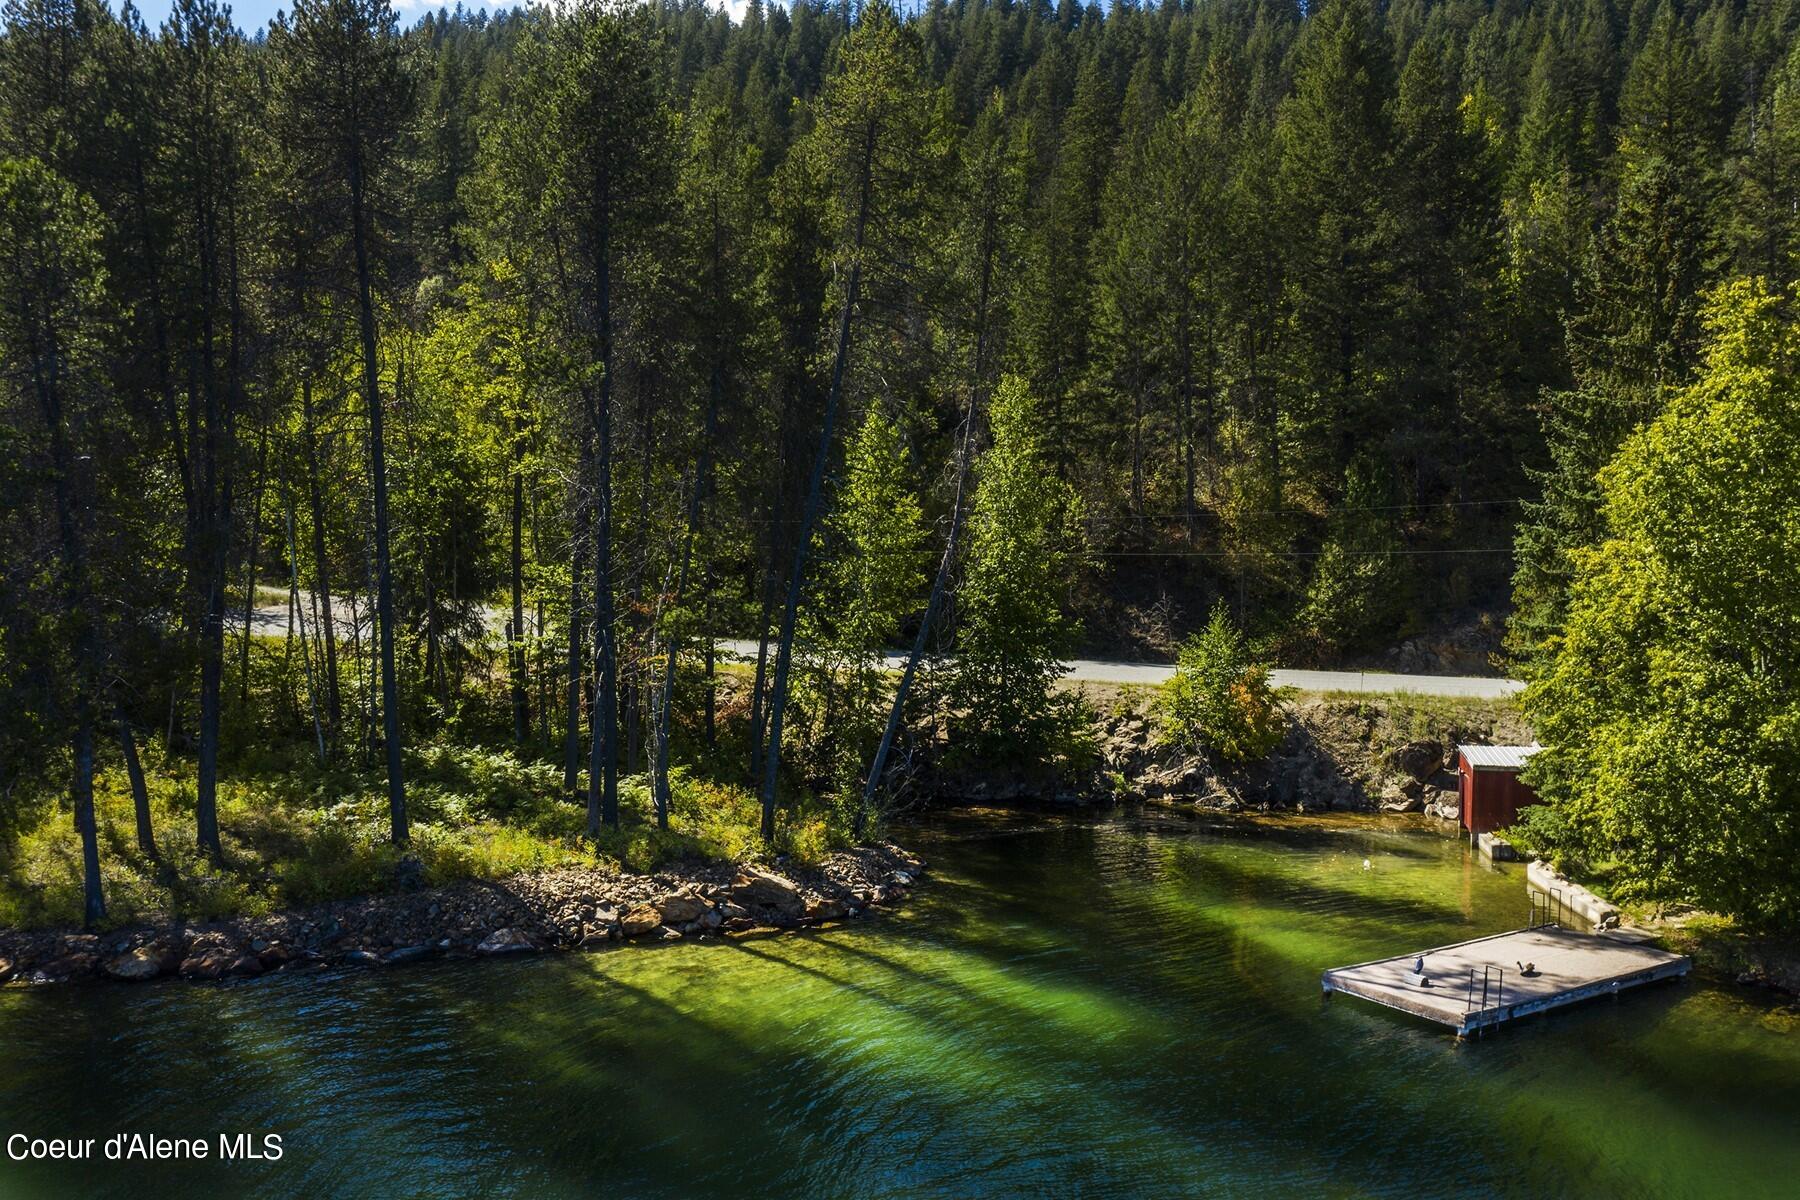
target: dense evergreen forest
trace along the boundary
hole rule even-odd
[[[1002,2],[751,5],[740,24],[698,2],[430,14],[406,30],[383,0],[303,0],[252,38],[213,0],[179,0],[160,28],[91,0],[6,0],[0,50],[0,841],[62,805],[82,835],[89,920],[102,911],[95,769],[126,768],[137,818],[122,854],[157,855],[139,743],[192,768],[178,804],[196,853],[220,860],[221,762],[285,741],[340,792],[346,771],[380,776],[383,834],[407,844],[413,746],[481,740],[555,775],[595,836],[619,824],[623,780],[643,776],[662,825],[686,765],[755,790],[767,840],[793,787],[832,798],[857,828],[924,721],[942,719],[992,752],[1063,737],[1071,714],[1047,689],[1058,658],[1083,645],[1168,649],[1219,605],[1287,663],[1334,662],[1470,614],[1512,609],[1505,668],[1550,677],[1579,577],[1609,530],[1601,470],[1700,370],[1713,289],[1749,275],[1778,297],[1794,277],[1800,224],[1800,8],[1781,2],[1233,0],[1142,7]],[[719,636],[759,642],[732,690],[712,647]],[[290,614],[274,640],[244,636],[259,602]],[[911,645],[914,654],[894,698],[879,651]],[[1591,832],[1543,831],[1609,857]]]

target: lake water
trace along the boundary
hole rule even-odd
[[[1800,1193],[1800,1036],[1763,995],[1683,981],[1535,1019],[1474,1042],[1345,997],[1320,1000],[1320,969],[1515,927],[1528,916],[1522,871],[1476,863],[1457,842],[1363,818],[1227,824],[1164,815],[1101,822],[981,812],[939,818],[900,837],[932,861],[930,880],[900,912],[823,933],[606,953],[265,979],[240,985],[0,991],[0,1136],[166,1135],[281,1134],[281,1161],[20,1166],[0,1155],[0,1196],[630,1197],[1307,1196],[1794,1196]]]

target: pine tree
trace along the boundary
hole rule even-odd
[[[1067,715],[1051,691],[1078,627],[1062,610],[1062,597],[1083,553],[1080,538],[1080,503],[1071,485],[1050,480],[1051,453],[1041,405],[1020,376],[1004,376],[989,407],[992,442],[976,469],[977,486],[970,516],[969,551],[958,593],[958,636],[949,694],[953,710],[962,714],[961,731],[975,754],[1027,760],[1051,746]]]
[[[831,81],[821,99],[818,123],[806,144],[796,149],[833,188],[832,222],[840,231],[836,248],[846,272],[830,378],[794,545],[768,706],[768,726],[761,792],[763,840],[773,843],[784,717],[795,629],[813,535],[823,507],[826,471],[833,449],[837,411],[843,394],[855,315],[868,259],[882,260],[870,245],[872,229],[878,231],[904,208],[898,189],[921,185],[916,173],[905,170],[922,139],[919,121],[925,116],[918,86],[916,48],[884,0],[866,6],[844,52],[842,72]]]
[[[1295,447],[1321,484],[1330,487],[1359,445],[1378,444],[1394,426],[1396,381],[1392,368],[1396,348],[1397,230],[1385,215],[1397,209],[1390,176],[1394,138],[1387,107],[1393,88],[1387,52],[1377,36],[1368,0],[1335,0],[1312,18],[1300,45],[1293,92],[1283,104],[1275,134],[1279,155],[1279,199],[1293,240],[1288,263],[1289,316],[1286,355],[1294,395]]]
[[[47,611],[61,614],[55,623],[69,667],[64,685],[72,768],[70,795],[82,846],[85,924],[90,927],[105,918],[94,802],[96,701],[102,668],[101,619],[92,585],[93,453],[105,444],[103,370],[99,352],[104,330],[99,214],[92,202],[37,160],[0,158],[0,286],[13,301],[0,307],[0,399],[8,426],[30,431],[30,440],[13,446],[34,458],[37,478],[47,483],[55,535],[56,595],[44,598]]]
[[[348,244],[337,270],[354,295],[361,371],[360,385],[369,431],[369,457],[373,496],[377,617],[391,839],[399,845],[408,842],[390,531],[386,439],[376,292],[381,267],[379,215],[388,174],[396,165],[396,145],[413,103],[413,85],[404,65],[396,17],[385,0],[297,0],[291,21],[272,21],[268,40],[275,60],[283,136],[291,141],[313,188],[314,219]]]
[[[593,453],[587,457],[595,673],[588,801],[590,835],[598,835],[602,823],[618,828],[618,666],[615,625],[614,396],[620,364],[616,345],[619,263],[645,231],[664,219],[672,186],[673,130],[663,90],[660,47],[643,13],[621,13],[594,2],[576,8],[553,27],[548,49],[532,60],[533,94],[544,101],[542,156],[551,166],[543,204],[553,206],[546,227],[558,260],[561,318],[579,353],[576,378]]]
[[[1708,132],[1713,111],[1688,34],[1665,4],[1655,14],[1644,48],[1632,64],[1621,104],[1620,141],[1621,175],[1613,213],[1598,235],[1579,283],[1568,335],[1575,387],[1546,397],[1543,433],[1550,462],[1536,477],[1543,499],[1526,506],[1517,537],[1513,616],[1508,629],[1508,648],[1526,671],[1538,670],[1552,651],[1565,614],[1574,550],[1594,544],[1602,534],[1597,475],[1630,433],[1660,412],[1667,390],[1682,386],[1695,363],[1701,336],[1701,299],[1721,264],[1719,182]]]

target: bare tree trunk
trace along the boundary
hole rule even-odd
[[[866,128],[860,171],[860,194],[854,233],[850,271],[839,324],[833,370],[795,547],[777,650],[769,716],[769,736],[762,783],[762,839],[772,845],[775,835],[775,811],[788,680],[794,634],[811,538],[822,506],[825,473],[831,452],[837,408],[841,396],[850,347],[852,318],[859,296],[863,249],[871,198],[873,157],[879,129],[872,121]]]
[[[398,686],[395,657],[394,600],[390,558],[387,485],[382,400],[379,387],[376,330],[373,304],[371,271],[366,242],[362,165],[359,155],[351,156],[349,174],[352,204],[352,232],[357,274],[359,320],[363,362],[363,383],[369,422],[374,498],[377,603],[383,699],[383,726],[388,773],[391,841],[403,845],[409,840],[404,784]]]
[[[593,218],[595,244],[595,351],[602,369],[596,396],[590,388],[590,419],[595,431],[593,539],[595,680],[590,768],[588,827],[590,836],[598,836],[602,821],[615,830],[619,827],[617,780],[617,686],[612,568],[612,439],[611,400],[614,375],[610,257],[611,195],[607,178],[597,180]]]
[[[137,844],[141,853],[153,860],[157,858],[152,819],[146,785],[129,716],[122,701],[117,704],[116,717],[122,754],[133,799]]]
[[[704,736],[709,747],[717,746],[717,697],[716,646],[713,621],[713,575],[710,559],[706,565],[703,577],[702,626],[700,634],[703,651],[704,677]]]
[[[984,383],[993,265],[997,239],[997,213],[990,208],[984,223],[983,256],[976,312],[976,333],[967,406],[957,456],[955,491],[945,546],[921,622],[893,698],[883,735],[867,773],[862,799],[853,818],[854,836],[861,837],[886,771],[887,760],[904,716],[905,704],[927,646],[929,634],[946,593],[963,518],[980,397]]]
[[[335,743],[342,718],[330,567],[326,546],[325,521],[310,378],[302,380],[304,438],[307,450],[309,506],[312,524],[312,546],[315,568],[315,599],[321,608],[316,625],[319,630],[324,652],[326,730],[328,745]]]
[[[721,367],[715,350],[700,456],[689,506],[687,526],[683,540],[679,570],[671,608],[678,608],[685,594],[694,544],[698,534],[717,425],[717,416],[723,384]],[[680,641],[671,633],[667,640],[660,698],[656,706],[656,738],[653,786],[659,828],[667,828],[671,793],[669,779],[670,716]]]
[[[586,547],[590,536],[584,520],[586,508],[578,493],[574,501],[576,510],[574,514],[567,661],[567,706],[565,730],[565,760],[564,777],[565,791],[572,802],[580,798],[580,738],[584,681],[582,618],[584,606],[583,579],[586,568]],[[582,474],[586,474],[586,459],[589,453],[584,446]]]
[[[66,602],[74,627],[75,659],[72,736],[73,772],[70,790],[75,823],[82,841],[84,876],[84,924],[90,928],[104,919],[106,914],[101,882],[93,791],[94,761],[92,695],[99,668],[98,632],[87,580],[86,548],[80,524],[73,475],[75,458],[68,444],[62,393],[59,389],[61,353],[55,328],[37,331],[47,344],[32,346],[30,369],[42,414],[49,433]]]
[[[247,709],[249,700],[250,650],[254,611],[256,566],[259,546],[260,519],[266,471],[267,428],[263,427],[259,436],[257,483],[253,499],[245,577],[244,617],[242,629],[240,673],[240,707]]]
[[[321,766],[326,762],[326,747],[323,724],[320,712],[318,689],[314,677],[311,653],[308,643],[305,622],[305,610],[300,601],[300,583],[294,524],[293,502],[284,468],[283,477],[283,495],[286,520],[287,545],[290,562],[290,604],[298,619],[304,670],[308,692],[310,713],[315,732],[317,759]]]
[[[215,217],[202,199],[198,218],[201,346],[199,372],[204,404],[201,475],[202,527],[200,542],[204,602],[200,636],[201,665],[199,746],[196,791],[197,840],[199,847],[217,862],[223,855],[217,821],[217,766],[220,732],[224,626],[224,587],[229,547],[231,498],[228,459],[230,449],[222,437],[226,416],[215,377],[214,293],[218,254]]]
[[[513,474],[511,504],[511,529],[510,562],[512,610],[508,639],[515,743],[522,748],[529,738],[530,722],[526,655],[524,637],[523,564],[524,483],[523,466],[525,445],[523,419],[522,415],[515,417],[513,436]]]
[[[750,726],[750,779],[760,778],[762,757],[765,748],[766,684],[770,638],[770,626],[775,600],[776,576],[774,562],[779,544],[774,531],[776,527],[771,522],[769,540],[768,561],[764,567],[763,593],[758,628],[758,652],[751,699]]]

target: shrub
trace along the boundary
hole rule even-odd
[[[1284,725],[1266,665],[1254,661],[1251,647],[1221,606],[1215,607],[1205,629],[1189,637],[1180,650],[1175,674],[1162,688],[1155,705],[1164,743],[1185,745],[1228,762],[1241,763],[1264,759],[1281,741]]]

